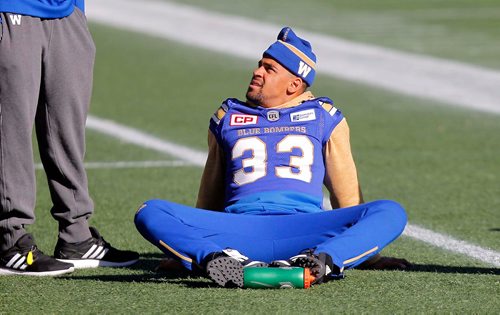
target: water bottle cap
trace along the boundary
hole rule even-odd
[[[309,268],[304,268],[304,288],[309,288],[314,280],[315,280],[315,277],[311,275],[310,270]]]

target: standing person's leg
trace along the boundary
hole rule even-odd
[[[35,174],[32,147],[32,130],[38,101],[41,77],[41,53],[43,37],[40,25],[40,19],[6,13],[0,13],[2,23],[0,27],[0,162],[0,252],[11,248],[21,236],[25,234],[24,226],[34,223],[35,217],[34,212],[35,200]],[[17,16],[20,20],[19,24],[11,23],[11,16]]]
[[[36,129],[41,159],[44,166],[53,203],[52,212],[53,217],[59,222],[59,238],[66,242],[75,243],[91,238],[88,221],[93,211],[93,203],[88,193],[87,178],[83,163],[85,151],[85,124],[91,96],[93,71],[95,52],[95,47],[81,12],[76,9],[70,16],[62,19],[44,20],[44,30],[50,37],[50,41],[44,49],[43,68],[43,81],[39,107],[36,117]]]
[[[43,80],[41,100],[35,122],[41,157],[46,173],[53,203],[52,215],[59,223],[59,237],[54,254],[57,259],[71,263],[77,268],[92,268],[102,266],[118,267],[131,265],[137,261],[139,257],[135,252],[117,250],[104,240],[95,228],[89,227],[88,220],[93,212],[93,203],[89,195],[86,172],[83,163],[85,151],[85,125],[90,102],[95,51],[95,47],[83,13],[76,8],[70,16],[60,19],[44,20],[44,31],[50,34],[50,41],[45,49],[43,64]]]
[[[35,179],[31,136],[40,90],[42,66],[42,48],[47,39],[42,29],[41,19],[17,14],[0,13],[1,20],[0,31],[0,201],[1,208],[0,215],[0,275],[20,275],[53,276],[73,271],[73,265],[60,262],[44,254],[37,248],[33,237],[24,230],[24,226],[34,222],[35,188]]]

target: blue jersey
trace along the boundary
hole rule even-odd
[[[0,0],[0,12],[5,12],[44,18],[62,18],[70,15],[73,11],[75,6],[79,8],[84,13],[84,0]]]
[[[250,106],[236,99],[227,99],[211,120],[210,129],[225,153],[226,172],[225,177],[225,184],[226,212],[255,214],[278,213],[315,212],[322,210],[323,191],[322,189],[325,172],[323,149],[332,132],[343,117],[342,113],[332,106],[333,102],[327,98],[318,98],[306,101],[295,107],[276,109]]]

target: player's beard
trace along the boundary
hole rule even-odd
[[[264,96],[260,90],[258,91],[252,91],[249,89],[246,94],[246,97],[249,102],[255,105],[262,105],[264,101]]]

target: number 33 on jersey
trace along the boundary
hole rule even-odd
[[[272,191],[285,191],[309,195],[315,199],[322,198],[322,187],[325,171],[323,156],[323,148],[334,129],[343,117],[342,113],[334,107],[331,100],[327,98],[318,98],[305,101],[298,106],[278,109],[258,107],[252,107],[235,99],[227,99],[213,116],[210,123],[210,129],[225,153],[226,170],[225,179],[227,184],[226,201],[237,200],[244,196]]]

